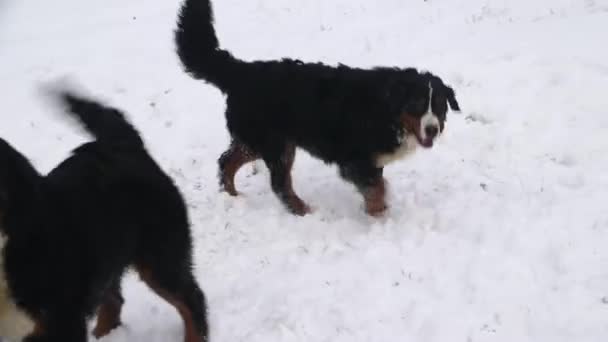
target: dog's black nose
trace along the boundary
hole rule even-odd
[[[434,138],[437,136],[438,132],[438,127],[434,125],[430,125],[425,127],[425,131],[427,138]]]

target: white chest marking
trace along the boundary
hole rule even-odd
[[[28,335],[33,331],[34,325],[27,315],[22,312],[15,304],[11,298],[6,280],[4,268],[4,247],[7,242],[7,237],[0,232],[0,338],[6,338],[10,341],[15,340],[19,340]]]
[[[414,153],[418,145],[416,137],[412,134],[404,133],[405,138],[402,138],[401,144],[397,149],[390,153],[381,154],[377,156],[376,161],[376,167],[383,167],[394,161],[404,158]]]

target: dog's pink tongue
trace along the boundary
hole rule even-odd
[[[421,140],[421,145],[426,148],[431,148],[433,145],[433,139],[426,139],[422,141]]]

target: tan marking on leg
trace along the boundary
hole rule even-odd
[[[294,192],[291,172],[295,158],[295,154],[296,148],[294,144],[287,145],[287,147],[283,155],[282,160],[286,167],[286,178],[285,187],[288,205],[293,212],[297,215],[303,216],[311,212],[310,207]]]
[[[116,298],[112,295],[106,295],[108,296],[100,306],[98,310],[97,322],[95,327],[93,331],[93,335],[98,339],[110,333],[114,329],[121,325],[120,315],[123,304],[121,298]]]
[[[138,268],[138,272],[142,280],[158,295],[174,307],[180,315],[183,321],[185,330],[184,335],[184,342],[206,342],[204,338],[198,334],[192,313],[186,304],[167,291],[157,284],[153,278],[149,269],[142,268]]]
[[[382,179],[372,186],[366,188],[363,192],[365,203],[366,211],[369,215],[374,216],[381,216],[383,212],[388,208],[385,201],[386,190],[385,181],[386,180]]]
[[[223,190],[233,196],[237,196],[238,193],[235,187],[234,179],[239,169],[245,164],[259,158],[259,156],[246,146],[237,142],[232,142],[229,148],[221,157],[220,182],[223,188]]]

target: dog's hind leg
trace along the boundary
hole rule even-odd
[[[96,326],[93,331],[93,335],[98,339],[106,335],[121,324],[120,316],[122,307],[124,303],[124,299],[121,293],[120,277],[117,277],[103,295],[102,301],[99,307]]]
[[[243,143],[233,140],[230,145],[230,146],[221,156],[218,161],[219,167],[220,188],[233,196],[237,196],[238,194],[235,187],[234,180],[236,174],[243,165],[249,162],[254,161],[259,158],[259,155]]]
[[[271,186],[274,192],[280,199],[285,206],[294,214],[302,216],[310,212],[310,208],[303,200],[298,197],[293,188],[291,172],[295,157],[295,144],[286,144],[278,154],[267,153],[263,157],[266,164],[270,172],[271,180]]]
[[[137,268],[141,278],[153,291],[170,304],[175,307],[182,318],[185,325],[184,342],[204,342],[208,341],[208,328],[206,316],[206,303],[204,295],[202,291],[197,284],[189,268],[177,266],[168,261],[163,262],[165,263],[157,264],[153,267],[149,266],[138,266]]]
[[[386,182],[383,176],[383,169],[370,165],[367,163],[352,163],[350,164],[340,165],[340,175],[345,179],[353,183],[364,197],[366,213],[372,216],[379,216],[388,208],[385,201],[386,189]]]

